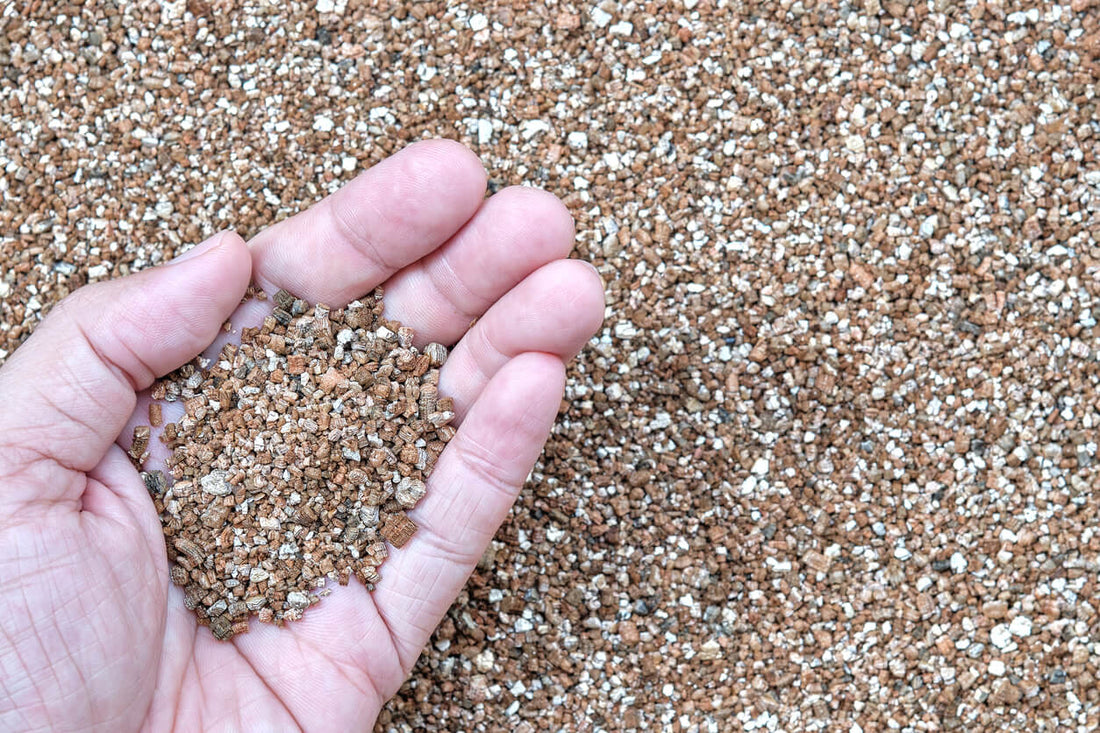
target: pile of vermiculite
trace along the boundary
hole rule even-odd
[[[154,398],[182,402],[187,414],[177,423],[166,425],[162,439],[173,452],[167,463],[175,481],[169,488],[159,471],[144,474],[162,521],[174,584],[184,587],[186,603],[220,640],[247,630],[249,615],[274,624],[297,619],[321,597],[313,592],[332,578],[345,585],[353,574],[372,590],[390,544],[401,548],[417,528],[405,513],[424,495],[426,478],[454,431],[452,401],[438,395],[439,368],[448,351],[432,343],[421,352],[412,345],[413,331],[383,318],[381,289],[368,299],[334,311],[323,305],[312,306],[282,291],[275,295],[276,309],[259,328],[243,329],[241,346],[228,345],[206,370],[190,363],[155,385]]]

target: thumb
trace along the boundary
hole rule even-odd
[[[251,278],[251,257],[243,240],[234,232],[222,232],[168,264],[113,281],[84,287],[59,303],[24,344],[16,350],[0,370],[0,500],[3,504],[76,500],[86,485],[83,474],[96,467],[128,420],[136,402],[136,392],[149,387],[153,380],[186,362],[214,340],[222,323],[239,303]]]

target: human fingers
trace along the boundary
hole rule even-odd
[[[340,307],[366,293],[400,269],[426,255],[448,240],[478,209],[485,195],[486,175],[477,157],[461,144],[446,139],[417,142],[369,169],[344,187],[307,210],[269,228],[250,241],[255,279],[269,293],[282,288],[311,302]]]
[[[390,557],[382,571],[383,577],[371,596],[389,631],[406,675],[442,616],[453,601],[513,503],[544,444],[557,413],[563,392],[564,367],[559,357],[538,353],[525,353],[514,357],[498,370],[441,456],[428,482],[428,492],[410,515],[420,527],[408,544]]]
[[[450,345],[459,340],[474,320],[482,315],[501,297],[539,267],[568,255],[574,244],[573,218],[558,198],[543,190],[523,187],[509,187],[490,197],[472,218],[450,240],[427,256],[401,270],[384,284],[387,315],[414,329],[418,346],[434,341]]]
[[[544,266],[522,281],[493,305],[459,342],[441,370],[439,391],[455,400],[456,422],[460,422],[499,369],[519,354],[526,352],[542,352],[567,362],[580,350],[603,322],[604,294],[602,281],[591,265],[577,260],[560,260]]]
[[[169,264],[120,279],[83,288],[62,301],[0,370],[0,379],[0,476],[31,476],[41,480],[5,482],[0,501],[7,503],[78,500],[85,486],[83,474],[96,467],[131,415],[138,391],[148,387],[156,377],[181,365],[214,339],[222,323],[240,301],[249,281],[251,260],[244,242],[233,232],[221,233]]]

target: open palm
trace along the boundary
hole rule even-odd
[[[484,200],[485,174],[474,156],[456,143],[433,141],[413,145],[360,176],[336,194],[261,234],[247,245],[232,233],[221,234],[193,255],[131,277],[83,289],[61,303],[0,372],[0,729],[369,730],[385,700],[396,691],[510,507],[547,436],[562,397],[564,366],[602,322],[602,285],[590,266],[564,258],[572,247],[572,221],[556,198],[533,189],[510,188]],[[423,501],[410,513],[421,529],[381,568],[383,579],[372,594],[354,580],[284,629],[257,623],[230,643],[216,641],[184,606],[181,590],[170,585],[161,528],[143,483],[116,441],[145,416],[134,411],[139,392],[213,342],[252,279],[269,292],[281,287],[309,300],[339,307],[383,284],[388,315],[416,329],[419,342],[457,343],[441,375],[441,391],[455,398],[458,432],[440,458]]]

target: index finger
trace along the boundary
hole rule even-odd
[[[447,140],[430,140],[413,144],[362,173],[350,183],[303,212],[267,229],[248,243],[253,255],[253,273],[258,284],[270,293],[282,288],[312,303],[322,302],[338,308],[368,292],[398,270],[432,252],[454,234],[480,208],[486,189],[486,174],[478,158],[460,143]]]

